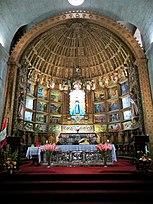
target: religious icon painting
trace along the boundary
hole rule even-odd
[[[105,93],[103,89],[99,91],[95,91],[94,94],[94,101],[96,102],[101,101],[105,99]]]
[[[115,87],[111,88],[108,90],[108,94],[109,98],[117,98],[118,96],[118,90],[116,85]]]
[[[122,103],[123,109],[129,107],[130,107],[130,98],[131,97],[127,96],[123,98],[122,99]]]
[[[95,131],[98,132],[106,132],[107,130],[107,125],[105,124],[101,125],[99,124],[95,124],[94,127]]]
[[[131,123],[131,121],[128,121],[123,123],[123,128],[124,130],[131,129],[132,128]]]
[[[46,103],[39,101],[37,103],[37,110],[40,111],[46,112],[47,110],[47,103]]]
[[[34,124],[26,121],[24,121],[24,130],[31,131],[35,130],[34,129]]]
[[[121,94],[123,95],[128,93],[129,89],[129,85],[127,81],[121,84]]]
[[[48,99],[48,95],[47,88],[41,87],[39,85],[38,90],[38,98]]]
[[[33,117],[33,113],[28,111],[25,111],[24,118],[25,121],[32,121]]]
[[[32,83],[28,82],[27,81],[26,87],[28,96],[29,95],[34,96],[34,85]]]
[[[130,120],[132,116],[131,111],[132,110],[126,110],[128,111],[124,111],[123,114],[123,119],[126,120]]]
[[[47,128],[46,124],[36,124],[35,129],[37,132],[47,132]]]
[[[45,114],[41,114],[37,113],[36,116],[36,120],[37,122],[41,122],[45,123],[46,121],[46,115]]]
[[[119,109],[119,105],[118,100],[112,100],[114,101],[109,101],[108,105],[109,111],[111,111],[118,110]]]
[[[94,105],[94,109],[95,113],[100,113],[105,112],[105,103],[97,103],[95,104]]]
[[[84,116],[85,114],[85,94],[83,90],[74,90],[70,92],[70,115],[73,116]]]
[[[111,123],[113,124],[109,124],[108,127],[109,132],[117,132],[121,130],[122,128],[121,129],[121,124],[119,123]]]
[[[50,104],[50,113],[57,114],[61,114],[61,105],[59,104]]]
[[[50,99],[51,101],[56,102],[61,102],[62,96],[61,97],[61,92],[58,90],[51,90]]]
[[[109,115],[109,121],[112,122],[119,121],[120,117],[119,118],[119,113],[116,113]]]
[[[106,115],[102,115],[100,116],[95,116],[95,123],[106,123]]]
[[[50,123],[55,123],[56,124],[60,123],[61,119],[61,117],[59,116],[50,116]]]
[[[27,109],[31,109],[32,111],[33,107],[33,99],[32,98],[28,98],[27,96],[26,101],[26,107]]]

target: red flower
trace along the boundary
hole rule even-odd
[[[99,152],[103,153],[104,152],[108,152],[112,150],[112,146],[108,143],[104,143],[106,144],[100,144],[96,145],[96,146],[99,151]]]
[[[58,148],[55,143],[51,144],[45,144],[43,148],[41,149],[45,151],[47,155],[50,155],[56,153],[58,150]]]
[[[97,145],[96,146],[99,151],[103,151],[103,145],[101,144]]]
[[[106,152],[108,150],[112,150],[112,146],[108,143],[105,143],[103,146],[103,148]]]
[[[38,140],[36,143],[36,147],[40,147],[41,145],[41,144]]]

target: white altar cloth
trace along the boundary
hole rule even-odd
[[[41,161],[41,153],[43,146],[37,147],[36,147],[30,146],[32,147],[28,147],[26,154],[26,156],[28,159],[32,159],[32,156],[37,155],[38,155],[38,159],[40,163]]]

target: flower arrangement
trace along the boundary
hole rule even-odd
[[[48,163],[48,167],[50,167],[51,160],[51,156],[55,154],[56,154],[56,153],[58,150],[58,148],[55,143],[51,144],[45,144],[43,148],[42,147],[43,152],[44,150],[46,154],[46,158]]]
[[[152,159],[146,154],[140,152],[140,156],[136,161],[136,169],[138,170],[142,170],[146,172],[150,170],[151,170]]]
[[[4,169],[5,171],[10,173],[11,175],[17,168],[17,164],[18,150],[17,150],[12,154],[8,154],[5,161],[4,162],[3,167],[4,165]]]
[[[58,148],[55,143],[51,144],[45,144],[42,150],[44,150],[45,151],[47,155],[51,155],[56,153],[58,150]]]
[[[100,153],[105,154],[103,153],[107,154],[110,153],[111,149],[112,151],[112,146],[108,143],[104,143],[106,144],[100,144],[96,145],[97,148]]]
[[[139,161],[142,161],[147,162],[151,161],[151,158],[150,158],[145,154],[144,153],[141,157],[140,159],[139,157]]]
[[[36,143],[36,147],[40,147],[41,145],[41,144],[38,140]]]
[[[100,144],[96,145],[97,148],[99,152],[103,157],[104,161],[104,166],[107,166],[107,157],[109,156],[112,149],[112,146],[108,143],[104,143],[106,144]]]

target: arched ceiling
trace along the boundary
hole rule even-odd
[[[118,37],[108,29],[100,25],[94,24],[93,22],[86,19],[69,19],[60,24],[55,26],[42,33],[30,42],[26,49],[21,58],[21,64],[23,64],[30,70],[34,71],[42,75],[44,79],[49,77],[59,79],[70,79],[80,75],[82,77],[86,79],[91,79],[96,78],[100,76],[112,75],[114,71],[118,72],[119,69],[123,68],[124,65],[128,65],[131,61],[133,57],[131,52],[125,43]],[[79,66],[79,73],[76,73]]]
[[[35,0],[31,1],[32,0],[12,0],[14,1],[7,0],[4,1],[0,1],[0,6],[1,10],[0,15],[0,43],[5,47],[7,51],[9,51],[12,40],[14,36],[18,29],[24,25],[30,26],[35,24],[51,16],[53,16],[63,12],[64,11],[71,11],[76,10],[89,11],[93,11],[106,16],[117,21],[123,21],[135,25],[140,31],[142,35],[146,51],[152,41],[153,17],[153,4],[152,0],[130,0],[126,1],[120,0],[115,1],[113,0],[95,0],[93,1],[89,0],[85,0],[83,4],[75,7],[69,4],[67,0],[38,0],[40,1]]]

